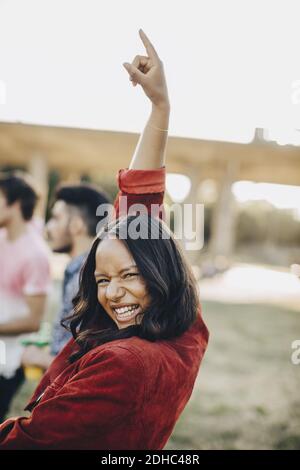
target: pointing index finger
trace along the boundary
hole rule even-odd
[[[155,61],[159,61],[159,57],[154,47],[149,39],[142,29],[140,29],[139,32],[141,39],[144,45],[149,57],[150,58]]]

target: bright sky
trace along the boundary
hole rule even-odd
[[[236,181],[232,186],[232,191],[238,203],[244,203],[249,201],[264,200],[270,203],[278,209],[294,209],[294,217],[300,221],[300,187],[291,185],[276,184],[248,181]],[[167,175],[166,184],[167,190],[169,194],[174,202],[183,202],[188,195],[191,189],[191,181],[186,175],[169,173]]]
[[[299,26],[300,0],[151,0],[25,0],[0,0],[0,104],[0,120],[140,132],[147,118],[150,108],[148,100],[139,87],[132,87],[122,63],[133,60],[135,55],[145,53],[137,31],[141,26],[151,39],[164,62],[172,105],[170,135],[246,142],[252,139],[255,126],[279,130],[285,135],[300,124],[300,65],[299,56],[300,30]]]
[[[243,203],[252,200],[265,200],[272,204],[279,209],[294,209],[294,217],[300,220],[300,187],[296,186],[279,184],[264,183],[260,183],[249,181],[238,181],[233,184],[232,189],[234,195],[239,202]]]

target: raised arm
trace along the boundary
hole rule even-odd
[[[139,33],[148,55],[144,56],[137,55],[131,64],[127,63],[123,64],[127,71],[132,82],[133,86],[140,85],[144,92],[151,102],[152,110],[143,132],[140,137],[134,154],[129,167],[131,169],[153,169],[161,167],[165,165],[165,155],[168,133],[170,106],[167,87],[163,65],[154,47],[144,32],[140,28]]]
[[[140,85],[151,103],[151,113],[140,137],[128,169],[119,171],[118,182],[120,190],[115,202],[116,214],[119,217],[120,197],[127,196],[127,208],[137,203],[145,205],[149,212],[152,205],[162,205],[165,188],[165,157],[167,141],[170,110],[170,105],[163,65],[154,47],[144,32],[139,29],[139,34],[147,52],[147,56],[136,55],[131,64],[126,62],[123,64],[128,73],[133,86]],[[163,218],[163,210],[158,214]]]

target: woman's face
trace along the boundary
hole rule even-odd
[[[102,241],[98,246],[96,253],[96,260],[95,277],[98,288],[98,300],[101,305],[117,325],[119,329],[128,327],[136,324],[135,318],[139,313],[143,312],[150,302],[150,297],[147,292],[146,286],[144,281],[141,277],[135,262],[131,254],[123,242],[118,239],[109,238]]]

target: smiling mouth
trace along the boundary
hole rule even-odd
[[[122,321],[130,319],[136,316],[141,310],[140,306],[137,304],[133,304],[135,305],[129,305],[125,307],[117,308],[112,308],[115,313],[118,320]]]

